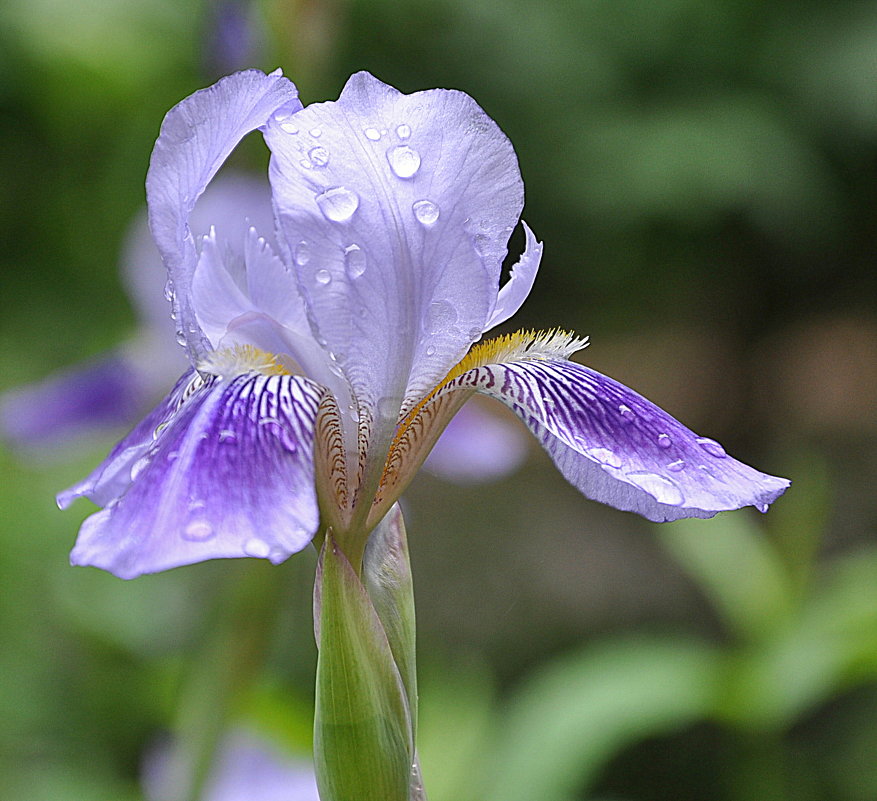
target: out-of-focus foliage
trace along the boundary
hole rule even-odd
[[[142,206],[144,172],[161,117],[174,102],[241,63],[247,51],[220,35],[224,8],[238,8],[250,29],[248,63],[267,70],[282,64],[308,102],[336,96],[347,74],[362,67],[407,91],[443,85],[467,90],[499,122],[517,148],[527,189],[526,218],[547,246],[541,275],[519,326],[561,323],[591,337],[588,362],[633,386],[764,470],[793,478],[793,487],[765,518],[743,513],[659,528],[580,499],[537,453],[521,473],[495,486],[449,488],[426,476],[410,491],[406,512],[418,600],[423,770],[432,801],[607,798],[653,801],[711,798],[870,801],[877,796],[877,404],[877,7],[857,2],[578,2],[533,4],[515,0],[337,0],[198,3],[166,0],[8,0],[0,5],[0,292],[0,389],[28,382],[121,341],[135,325],[117,273],[122,235]],[[123,583],[98,571],[68,568],[65,558],[87,504],[61,515],[52,496],[92,467],[114,440],[110,433],[46,464],[6,450],[0,453],[0,797],[31,801],[136,800],[141,756],[167,728],[202,732],[204,753],[229,720],[249,722],[295,753],[309,749],[315,654],[309,608],[315,558],[305,553],[283,566],[215,563]],[[252,141],[234,158],[239,169],[263,162],[265,150]],[[277,614],[248,613],[247,586],[262,588],[252,604]],[[233,689],[219,709],[210,696],[222,685]]]

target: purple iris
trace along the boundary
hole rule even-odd
[[[83,495],[105,507],[84,521],[71,562],[98,566],[125,578],[216,557],[255,556],[280,562],[309,543],[320,525],[332,527],[345,552],[355,554],[407,485],[454,414],[476,392],[497,398],[515,412],[543,445],[566,478],[589,497],[658,521],[711,515],[751,504],[764,511],[790,484],[733,460],[716,441],[699,437],[636,392],[568,358],[587,343],[563,331],[523,332],[482,341],[483,334],[511,317],[521,307],[535,279],[543,247],[525,224],[526,250],[501,289],[500,272],[508,239],[523,209],[523,186],[512,146],[493,121],[465,93],[440,89],[404,95],[364,72],[352,76],[338,100],[302,108],[295,87],[280,74],[246,70],[188,97],[167,114],[152,156],[147,182],[150,228],[168,271],[174,319],[191,364],[169,395],[119,444],[90,476],[58,497],[62,508]],[[188,223],[196,202],[242,136],[259,128],[272,154],[269,169],[276,230],[249,228],[229,243],[215,229],[196,239]]]

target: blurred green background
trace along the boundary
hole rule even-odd
[[[455,487],[424,474],[405,498],[419,612],[423,771],[432,801],[664,801],[688,799],[873,801],[877,796],[877,325],[877,7],[872,3],[584,0],[539,4],[513,0],[268,0],[248,4],[186,0],[6,0],[0,9],[0,282],[0,389],[31,382],[126,339],[137,324],[117,271],[124,232],[143,206],[145,170],[161,117],[179,99],[236,67],[285,68],[307,102],[336,97],[348,74],[363,67],[406,92],[438,86],[467,90],[497,121],[515,144],[527,189],[526,219],[546,245],[542,273],[515,326],[562,326],[592,337],[585,361],[644,393],[696,430],[721,440],[736,457],[793,480],[791,491],[764,518],[751,510],[660,527],[587,501],[567,486],[535,444],[525,468],[495,485]],[[122,432],[109,432],[51,459],[0,451],[0,797],[23,801],[136,800],[139,761],[158,733],[178,724],[188,688],[199,681],[237,588],[248,581],[266,586],[273,614],[247,618],[266,643],[266,663],[227,711],[304,753],[308,747],[314,659],[309,608],[314,556],[306,552],[279,568],[247,562],[204,564],[126,583],[65,561],[88,503],[58,513],[53,495],[88,471]],[[220,35],[243,9],[247,38]]]

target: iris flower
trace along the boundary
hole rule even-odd
[[[173,316],[191,365],[164,400],[118,444],[90,476],[58,496],[62,508],[83,495],[104,508],[85,520],[70,559],[126,578],[212,558],[252,556],[280,563],[330,527],[352,565],[358,565],[369,533],[394,504],[455,412],[476,392],[493,397],[513,410],[544,447],[564,476],[586,496],[655,521],[706,516],[752,504],[763,512],[790,484],[732,459],[716,441],[698,436],[631,389],[568,358],[587,342],[561,330],[482,337],[516,313],[532,289],[543,247],[524,223],[526,249],[501,288],[500,277],[508,240],[523,211],[523,185],[513,148],[499,128],[470,97],[458,91],[432,90],[405,95],[364,72],[352,76],[337,101],[301,106],[294,85],[280,74],[245,70],[191,95],[166,115],[146,177],[149,223],[168,273]],[[196,202],[241,138],[258,128],[272,153],[269,165],[275,232],[246,228],[242,242],[225,242],[214,229],[196,239],[188,223]]]

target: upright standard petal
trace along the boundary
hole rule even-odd
[[[751,505],[763,512],[789,485],[788,480],[767,475],[728,456],[723,447],[712,439],[699,437],[657,406],[618,382],[580,364],[566,360],[536,359],[504,364],[487,364],[465,373],[452,383],[496,397],[516,412],[543,445],[565,477],[587,497],[626,511],[633,511],[658,523],[686,517],[708,518],[720,511]]]
[[[271,116],[289,117],[301,108],[294,85],[278,72],[266,75],[254,69],[229,76],[183,100],[166,115],[152,155],[146,181],[150,228],[168,271],[177,323],[186,339],[189,355],[193,362],[208,349],[207,341],[199,328],[192,309],[190,295],[192,276],[197,260],[196,248],[189,226],[189,217],[199,197],[233,149],[246,134],[264,125]]]
[[[538,270],[543,250],[543,244],[537,241],[533,233],[527,224],[522,221],[526,239],[525,250],[518,262],[514,266],[508,281],[499,291],[495,308],[485,327],[485,332],[511,318],[521,307],[532,289]]]
[[[496,302],[497,287],[508,238],[523,205],[523,187],[512,145],[493,122],[469,96],[457,91],[434,90],[404,95],[364,72],[350,78],[338,101],[311,105],[295,116],[293,126],[270,121],[265,135],[272,152],[270,173],[282,242],[289,263],[294,265],[316,337],[334,356],[351,383],[361,412],[371,420],[373,446],[384,451],[401,413],[425,395],[480,336]]]
[[[307,380],[292,375],[266,375],[250,372],[229,379],[212,377],[187,400],[159,432],[156,440],[129,470],[130,485],[123,494],[84,522],[70,560],[74,564],[98,566],[124,579],[212,558],[249,556],[267,558],[276,564],[304,547],[315,533],[319,520],[314,482],[313,457],[314,420],[323,391]]]

